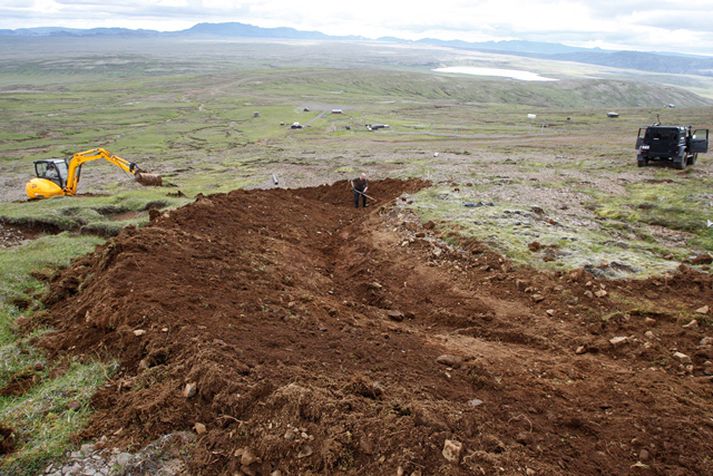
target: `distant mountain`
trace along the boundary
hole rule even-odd
[[[364,37],[354,36],[332,36],[316,31],[304,31],[286,27],[270,28],[263,28],[252,25],[235,22],[229,23],[199,23],[189,29],[176,32],[173,34],[181,36],[241,37],[248,38],[302,39],[313,40],[364,40]]]
[[[602,52],[585,51],[581,52],[550,55],[550,59],[600,65],[619,68],[625,68],[662,73],[687,74],[693,74],[705,76],[713,76],[713,58],[694,56],[684,56],[667,54],[630,51]]]
[[[0,30],[0,36],[29,37],[80,37],[103,36],[130,37],[148,37],[161,35],[161,32],[152,30],[138,29],[138,30],[123,28],[105,28],[79,29],[59,27],[39,27],[37,28],[24,28],[13,30]]]
[[[430,38],[412,41],[391,37],[383,37],[376,42],[427,45],[463,49],[573,62],[662,73],[689,74],[713,76],[713,58],[709,57],[671,53],[654,53],[631,51],[614,51],[573,47],[557,43],[537,42],[518,40],[482,42],[469,42],[457,40],[442,40]],[[304,31],[286,27],[266,28],[235,22],[228,23],[200,23],[188,29],[174,32],[160,32],[152,30],[135,30],[123,28],[102,28],[80,29],[57,27],[25,28],[13,30],[0,30],[0,37],[105,37],[128,38],[165,37],[248,38],[314,40],[362,41],[367,39],[360,36],[332,36],[316,31]]]
[[[563,54],[579,52],[602,51],[598,49],[591,49],[572,47],[556,43],[536,42],[520,40],[481,42],[475,43],[456,40],[441,40],[428,38],[419,40],[416,42],[425,44],[450,47],[462,49],[472,49],[484,51],[504,52],[511,53],[515,52],[519,53],[536,54]]]

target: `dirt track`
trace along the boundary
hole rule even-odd
[[[551,275],[514,267],[476,242],[449,247],[428,223],[425,227],[398,205],[400,193],[414,191],[426,184],[388,180],[372,184],[369,191],[382,200],[367,210],[351,210],[351,197],[345,182],[313,189],[248,191],[198,198],[195,203],[154,220],[149,227],[128,230],[53,280],[45,320],[59,331],[44,338],[42,344],[56,354],[106,355],[121,360],[121,374],[94,398],[97,412],[84,437],[108,436],[112,443],[137,448],[164,434],[204,424],[207,430],[189,452],[190,474],[235,474],[253,453],[256,460],[241,470],[246,474],[374,474],[445,474],[626,474],[713,475],[713,381],[706,374],[713,356],[710,315],[701,315],[701,326],[683,328],[675,312],[713,304],[712,277],[686,269],[664,281],[602,283],[581,271],[565,275]],[[446,439],[463,443],[457,461],[449,462],[442,453]],[[186,384],[196,382],[196,396],[182,396]],[[627,336],[626,342],[613,346],[609,338]],[[628,304],[645,297],[650,307]],[[678,351],[692,359],[690,363],[672,356]]]

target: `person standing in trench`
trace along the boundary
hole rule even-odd
[[[354,193],[354,204],[355,208],[359,208],[359,200],[361,196],[362,201],[362,205],[365,209],[367,206],[367,198],[366,193],[368,190],[368,182],[367,177],[365,173],[361,173],[360,177],[351,181],[352,189]]]

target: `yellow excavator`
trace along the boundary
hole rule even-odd
[[[27,195],[30,199],[40,199],[61,196],[72,196],[76,195],[82,164],[89,161],[103,159],[133,175],[140,184],[148,186],[162,186],[161,176],[143,172],[136,164],[113,154],[102,148],[95,148],[74,154],[70,159],[55,159],[34,161],[36,177],[32,179],[27,183],[25,188]]]

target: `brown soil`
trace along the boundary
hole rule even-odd
[[[11,429],[0,425],[0,455],[5,455],[10,453],[14,450],[15,446],[15,438],[14,431]]]
[[[0,248],[6,248],[16,246],[23,243],[27,240],[36,239],[41,232],[35,229],[7,224],[0,221]]]
[[[713,475],[713,381],[705,374],[713,357],[713,347],[700,339],[711,334],[710,315],[699,315],[700,326],[682,328],[681,314],[713,302],[713,279],[686,268],[665,279],[634,282],[601,282],[582,271],[559,276],[516,267],[479,244],[441,236],[431,225],[424,227],[393,199],[426,184],[385,179],[369,186],[379,205],[354,211],[346,182],[309,189],[240,191],[198,198],[194,204],[157,217],[144,229],[129,229],[55,278],[46,300],[54,333],[45,337],[42,344],[54,354],[104,355],[120,359],[122,369],[112,384],[94,396],[95,416],[83,437],[108,436],[114,443],[135,449],[162,435],[205,425],[190,459],[190,474],[318,474],[396,475],[400,466],[406,475],[527,474],[527,468],[546,475],[634,474]],[[449,463],[442,454],[446,438],[463,443],[458,461]],[[188,399],[181,394],[187,384],[196,383],[196,394]],[[608,340],[625,335],[628,341],[614,346]],[[687,354],[691,363],[676,360],[675,351]],[[594,296],[604,285],[608,295]]]
[[[0,396],[17,396],[22,395],[39,381],[39,377],[35,373],[30,370],[24,370],[17,373],[11,377],[9,381],[4,387],[0,389]]]

